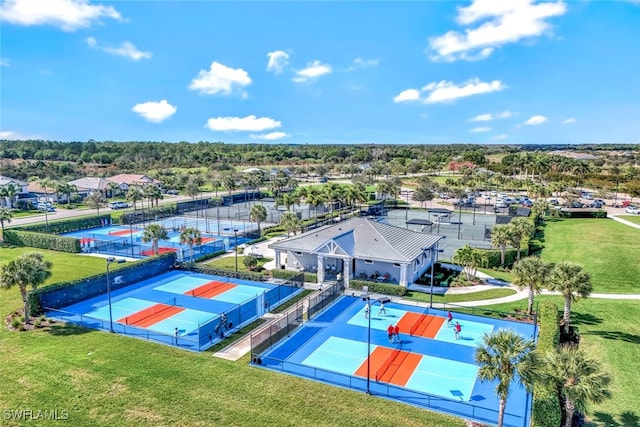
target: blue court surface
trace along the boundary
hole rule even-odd
[[[270,283],[255,282],[177,270],[173,270],[153,278],[111,292],[111,305],[107,293],[74,304],[57,309],[45,309],[47,316],[94,329],[109,330],[119,333],[195,351],[205,350],[219,341],[227,334],[242,327],[264,314],[265,307],[275,308],[299,292],[300,288]]]
[[[366,315],[364,302],[357,297],[342,296],[320,314],[300,327],[288,337],[259,355],[263,367],[361,391],[369,390],[372,394],[464,418],[492,424],[497,422],[499,402],[495,394],[496,383],[480,382],[477,378],[478,367],[474,360],[474,352],[483,335],[499,329],[512,329],[528,339],[535,338],[537,331],[533,324],[514,322],[459,313],[454,313],[454,319],[463,328],[457,340],[452,326],[447,326],[446,311],[393,303],[385,304],[385,312],[380,313],[376,304],[372,306],[370,320]],[[532,397],[514,380],[506,407],[504,426],[525,427],[529,425]],[[390,324],[400,326],[400,342],[390,342],[387,330]],[[371,326],[369,339],[369,321]]]

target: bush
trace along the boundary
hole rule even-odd
[[[195,262],[200,262],[212,259],[217,257],[226,253],[226,251],[224,250],[206,254],[200,256],[195,259]]]
[[[103,215],[98,215],[54,221],[49,221],[48,226],[42,223],[17,227],[14,227],[13,230],[28,231],[37,233],[60,234],[81,230],[103,226],[105,221],[111,223],[111,214],[105,214]]]
[[[9,244],[17,246],[52,250],[60,252],[75,253],[80,253],[81,249],[80,240],[76,238],[53,235],[36,232],[24,231],[15,228],[13,229],[5,230],[4,237],[4,241]]]
[[[501,251],[498,249],[487,250],[487,261],[486,268],[497,268],[501,266]],[[512,266],[515,262],[517,258],[517,252],[515,248],[507,248],[505,255],[505,262],[504,267],[508,267]],[[521,258],[528,255],[528,248],[520,249],[520,250],[521,254]]]
[[[561,424],[562,414],[562,410],[556,389],[540,384],[535,384],[534,389],[533,422],[533,427],[556,427]],[[560,341],[560,330],[558,320],[558,308],[556,304],[549,302],[541,304],[538,311],[539,333],[536,351],[542,356],[549,351],[555,351]]]
[[[289,270],[275,269],[270,271],[273,278],[281,279],[285,280],[289,280],[296,276],[298,276],[301,272]]]
[[[368,281],[364,280],[354,279],[349,282],[350,288],[358,290],[362,290],[364,286],[368,287],[369,292],[378,293],[387,295],[398,296],[404,296],[407,292],[406,287],[398,285],[382,283]]]
[[[17,329],[22,325],[22,321],[18,317],[14,317],[11,322],[11,326],[16,329]]]
[[[311,273],[305,272],[304,275],[304,281],[307,282],[313,283],[317,283],[318,280],[317,275],[316,273]]]

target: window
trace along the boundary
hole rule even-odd
[[[366,260],[365,258],[365,264],[373,264],[373,261],[371,260]]]
[[[300,252],[295,252],[296,255],[302,255],[302,253]]]
[[[394,263],[394,265],[393,263],[394,267],[400,268],[400,264],[398,263]]]

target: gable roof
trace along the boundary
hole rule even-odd
[[[10,184],[13,184],[19,187],[21,187],[19,189],[20,191],[22,186],[24,186],[28,184],[27,182],[12,178],[0,175],[0,187],[3,187]]]
[[[142,174],[120,174],[107,178],[107,179],[118,184],[126,184],[130,185],[135,184],[140,184],[159,183],[159,181]]]
[[[352,257],[360,259],[383,260],[395,262],[412,262],[428,248],[433,247],[443,236],[417,232],[366,218],[353,218],[344,222],[319,228],[269,245],[270,249],[287,250],[321,254],[328,253],[327,247],[333,247],[335,254],[343,253]]]
[[[69,185],[74,185],[79,191],[86,190],[104,190],[108,188],[109,181],[105,178],[95,177],[84,177],[68,182]]]

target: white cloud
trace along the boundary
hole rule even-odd
[[[126,57],[135,61],[143,59],[149,59],[153,56],[151,52],[144,52],[137,49],[131,42],[127,41],[123,42],[119,47],[103,46],[98,46],[98,43],[96,39],[92,37],[88,37],[86,40],[89,47],[99,49],[105,52],[116,55]]]
[[[420,100],[420,93],[418,90],[414,89],[407,89],[398,94],[395,98],[394,96],[393,101],[397,103],[411,101],[416,101]]]
[[[76,29],[88,27],[102,18],[110,18],[121,21],[122,17],[118,11],[111,6],[97,5],[90,5],[87,0],[6,0],[0,7],[0,20],[19,25],[27,26],[40,25],[51,25],[60,28],[65,31],[75,31]]]
[[[459,98],[503,90],[505,87],[501,81],[495,80],[491,82],[481,82],[478,78],[467,81],[460,86],[456,86],[453,82],[447,81],[442,81],[438,83],[433,82],[423,87],[422,91],[430,91],[430,93],[424,102],[431,103],[453,101]]]
[[[296,72],[296,75],[293,79],[294,82],[306,82],[321,76],[332,72],[332,67],[327,64],[322,64],[320,61],[316,60],[312,62],[307,64],[307,68],[305,68]]]
[[[540,115],[535,115],[530,118],[526,121],[523,123],[526,125],[538,125],[542,124],[548,120],[548,118],[544,116]]]
[[[465,28],[464,32],[450,31],[441,36],[430,38],[428,51],[432,60],[454,61],[459,60],[471,61],[485,59],[491,55],[495,49],[505,44],[518,42],[523,39],[538,37],[551,31],[551,25],[544,20],[552,17],[563,15],[567,9],[566,5],[561,1],[536,3],[532,0],[510,0],[506,1],[486,0],[476,0],[466,7],[458,7],[458,15],[456,20],[460,25],[467,26],[476,23],[480,24],[475,28]]]
[[[243,118],[237,117],[225,117],[209,118],[205,127],[215,131],[247,131],[258,132],[270,129],[281,127],[282,123],[273,119],[266,117],[257,118],[255,115],[250,115]]]
[[[492,121],[490,120],[509,118],[513,116],[512,112],[508,110],[504,111],[496,114],[495,115],[490,113],[482,114],[476,116],[468,120],[471,121]]]
[[[569,118],[565,119],[562,123],[563,124],[571,124],[576,123],[577,120],[574,118]]]
[[[252,139],[267,140],[269,141],[276,140],[284,138],[291,136],[290,135],[284,132],[276,131],[278,132],[273,132],[269,133],[256,135],[257,134],[251,134],[250,137]]]
[[[197,90],[204,94],[218,94],[216,93],[230,94],[236,91],[240,91],[243,97],[247,97],[247,93],[240,88],[250,85],[252,81],[247,72],[241,68],[233,69],[224,65],[214,61],[212,62],[209,71],[201,70],[196,78],[193,79],[188,89]]]
[[[376,67],[379,65],[379,59],[364,59],[359,57],[354,59],[351,65],[347,68],[346,72],[353,71],[359,69],[363,69],[367,68]]]
[[[10,66],[10,62],[9,60],[5,58],[1,58],[0,61],[0,66],[4,67],[8,67]]]
[[[450,81],[433,82],[426,85],[419,91],[416,89],[408,89],[403,91],[393,99],[394,102],[419,101],[427,103],[451,102],[460,98],[502,90],[507,87],[501,81],[497,80],[490,82],[482,82],[477,78],[468,81],[458,86]],[[423,92],[426,96],[423,98],[420,97]]]
[[[32,136],[25,135],[18,132],[12,131],[0,131],[0,139],[7,140],[24,140],[37,139],[41,139],[40,137]]]
[[[283,69],[288,65],[288,61],[290,56],[287,52],[279,50],[267,53],[268,58],[267,71],[273,71],[276,75],[282,73]]]
[[[494,140],[502,140],[507,138],[509,136],[506,134],[502,134],[495,136],[491,139]]]
[[[472,129],[471,128],[470,132],[475,133],[483,132],[487,132],[491,130],[491,128],[489,127],[476,127]]]
[[[150,122],[159,123],[170,117],[177,111],[176,107],[170,104],[166,100],[162,100],[158,102],[151,101],[135,105],[132,110]]]

